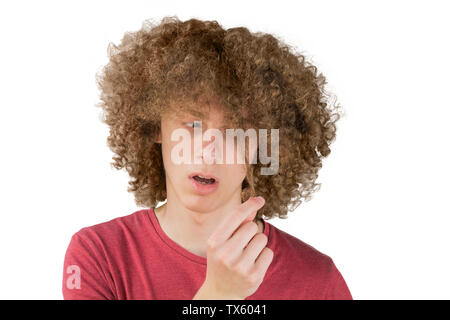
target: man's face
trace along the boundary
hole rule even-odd
[[[231,147],[226,144],[225,124],[222,111],[217,107],[211,107],[208,114],[209,119],[203,119],[187,114],[180,115],[168,114],[163,115],[161,119],[161,135],[162,153],[165,170],[167,191],[172,193],[186,208],[200,212],[208,212],[220,207],[232,199],[240,199],[242,183],[245,177],[245,164],[237,163],[236,143]],[[180,164],[175,163],[173,150],[179,150],[182,141],[180,137],[172,139],[172,135],[176,129],[185,129],[189,134],[190,154],[188,160]],[[217,129],[222,132],[222,150],[223,162],[219,165],[216,160],[220,153],[214,149],[218,142],[216,138],[206,141],[202,137],[209,128]],[[202,136],[194,137],[194,126],[198,131],[200,120]],[[234,160],[231,164],[226,161],[227,153],[231,153]],[[198,176],[213,177],[214,180],[203,180]],[[194,158],[197,151],[197,159],[200,163],[195,163]],[[199,137],[200,144],[193,141]],[[202,154],[202,149],[211,151]]]

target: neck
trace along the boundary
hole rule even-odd
[[[189,251],[199,256],[206,258],[207,245],[206,244],[208,239],[218,226],[220,222],[241,204],[241,191],[240,189],[232,195],[231,199],[216,209],[206,212],[201,212],[187,208],[180,200],[172,188],[167,185],[167,202],[163,205],[155,209],[156,216],[161,227],[168,237]],[[263,225],[262,221],[258,221],[259,232],[263,232]]]

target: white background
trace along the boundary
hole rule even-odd
[[[128,176],[125,171],[119,172],[111,168],[112,154],[106,144],[109,129],[100,121],[99,96],[94,74],[107,62],[107,46],[109,42],[118,44],[125,32],[138,30],[145,19],[160,20],[163,16],[176,15],[182,20],[193,18],[216,20],[225,28],[245,26],[253,32],[260,31],[274,34],[302,52],[328,78],[328,89],[335,94],[346,115],[338,124],[337,140],[331,145],[332,153],[325,159],[318,181],[323,184],[311,201],[305,202],[285,220],[273,219],[270,223],[304,241],[332,258],[343,275],[355,299],[449,299],[450,276],[448,183],[449,179],[449,80],[450,62],[448,8],[445,1],[224,1],[45,1],[8,1],[0,4],[0,147],[0,299],[61,299],[64,254],[72,234],[84,227],[129,214],[139,209],[127,189]]]

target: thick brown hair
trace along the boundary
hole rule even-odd
[[[182,22],[175,16],[162,18],[161,23],[144,22],[140,31],[125,33],[119,45],[109,44],[108,49],[109,62],[97,75],[97,83],[101,92],[101,101],[98,105],[103,109],[103,122],[109,126],[110,132],[107,142],[114,154],[111,165],[117,169],[125,168],[130,176],[128,191],[134,193],[137,205],[151,207],[166,199],[166,183],[160,143],[154,142],[160,131],[161,113],[168,111],[185,111],[203,116],[195,107],[201,101],[219,103],[231,128],[279,128],[279,171],[274,175],[261,175],[261,163],[247,165],[247,176],[243,183],[242,202],[254,195],[262,195],[267,201],[256,217],[274,217],[287,218],[287,211],[293,211],[303,200],[310,201],[312,193],[321,187],[316,181],[323,157],[329,156],[331,143],[335,138],[336,122],[340,117],[339,106],[331,105],[324,87],[327,79],[300,54],[273,35],[258,32],[253,34],[245,27],[223,29],[217,21],[205,21],[194,19]]]

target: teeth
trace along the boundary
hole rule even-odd
[[[211,184],[215,182],[215,179],[211,178],[207,178],[200,175],[196,175],[195,177],[194,175],[194,179],[198,182],[202,184]]]

